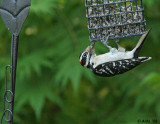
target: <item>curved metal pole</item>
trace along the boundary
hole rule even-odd
[[[18,49],[18,44],[19,36],[12,35],[11,48],[11,90],[13,94],[12,102],[9,107],[9,108],[12,112],[11,118],[10,116],[9,118],[11,119],[11,123],[9,124],[13,124],[13,115],[14,101],[15,90],[16,78],[16,73],[17,63]]]
[[[14,102],[15,89],[16,79],[16,73],[17,63],[18,49],[18,45],[19,35],[24,22],[26,19],[27,18],[30,7],[30,0],[1,0],[0,11],[1,16],[6,26],[12,34],[11,49],[11,65],[7,66],[6,65],[5,80],[5,86],[4,105],[4,110],[3,115],[1,119],[1,124],[3,123],[3,120],[9,124],[13,124],[13,120]],[[8,91],[7,82],[7,70],[10,69],[11,75],[10,88]],[[6,103],[10,104],[6,107]]]
[[[5,88],[4,103],[4,112],[1,120],[1,124],[3,123],[3,119],[5,119],[5,121],[9,124],[13,124],[13,120],[14,104],[15,89],[16,81],[16,72],[17,64],[18,50],[18,46],[19,36],[12,35],[11,48],[11,65],[7,66],[6,65],[5,80]],[[7,90],[7,72],[8,68],[10,68],[11,76],[10,86],[10,90]],[[9,103],[9,108],[7,109],[5,108],[5,104],[6,102]],[[7,95],[9,92],[10,96],[8,97],[10,97],[8,100]],[[6,115],[8,112],[8,117],[6,117]]]

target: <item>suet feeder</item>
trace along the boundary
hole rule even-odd
[[[86,16],[88,20],[89,37],[91,42],[101,41],[107,37],[110,37],[107,39],[117,39],[142,35],[145,33],[146,33],[146,21],[144,17],[144,12],[143,1],[141,0],[85,0],[86,14]]]

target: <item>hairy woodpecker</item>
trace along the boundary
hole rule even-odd
[[[94,47],[95,43],[93,43],[84,50],[81,54],[79,58],[80,64],[85,67],[89,68],[95,74],[99,76],[105,77],[109,77],[124,73],[134,68],[142,63],[151,59],[151,57],[138,57],[138,56],[143,44],[147,37],[151,29],[148,31],[143,35],[141,37],[135,48],[131,51],[127,51],[116,42],[118,49],[108,46],[108,40],[104,41],[102,41],[105,46],[109,48],[109,52],[104,54],[98,55],[95,54],[95,52]]]

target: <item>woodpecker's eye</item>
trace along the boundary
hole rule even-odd
[[[83,55],[83,58],[86,58],[88,54],[86,51]]]

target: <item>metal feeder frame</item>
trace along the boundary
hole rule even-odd
[[[146,33],[146,21],[144,17],[144,12],[143,1],[141,0],[85,0],[86,14],[86,16],[88,20],[89,38],[91,42],[101,41],[108,36],[109,36],[109,39],[117,39],[142,35],[145,33]],[[130,17],[130,19],[127,18]]]

